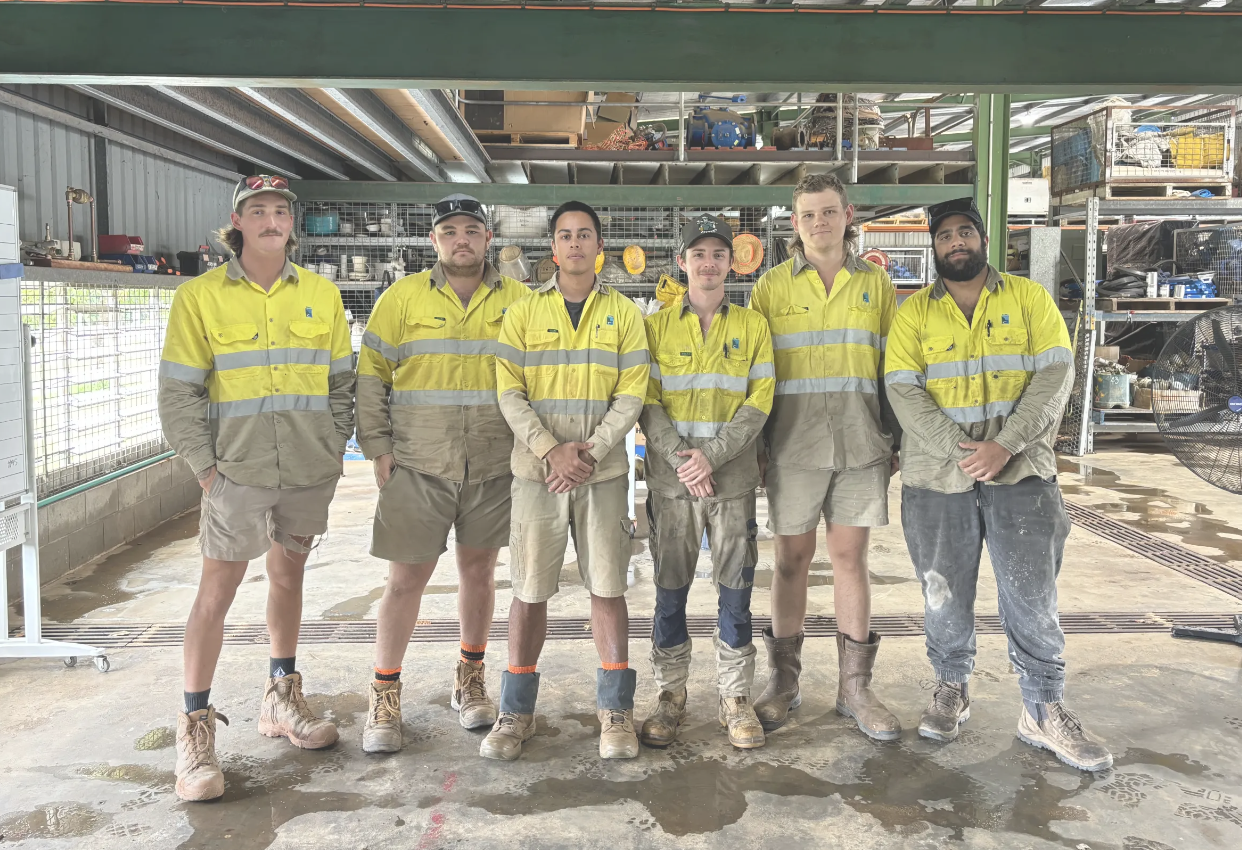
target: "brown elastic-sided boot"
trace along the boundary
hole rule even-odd
[[[258,724],[258,732],[269,737],[285,737],[297,747],[308,749],[319,749],[328,747],[336,743],[339,737],[336,727],[329,721],[315,717],[308,706],[302,691],[302,679],[300,674],[295,672],[282,677],[268,679],[263,698]]]
[[[747,749],[762,747],[766,741],[762,726],[748,697],[721,697],[719,704],[719,720],[722,726],[726,727],[730,744],[736,748]]]
[[[801,704],[799,685],[801,662],[800,656],[804,638],[804,632],[789,638],[775,638],[768,627],[761,632],[768,654],[770,675],[766,688],[754,704],[754,710],[765,731],[775,730],[785,723],[789,712]]]
[[[839,662],[839,686],[836,707],[838,713],[853,718],[864,733],[873,739],[885,741],[898,739],[901,733],[901,722],[887,709],[871,689],[872,672],[881,636],[871,631],[868,644],[859,644],[838,632],[837,639]]]
[[[211,707],[191,713],[179,712],[176,745],[177,761],[175,771],[176,780],[175,789],[178,798],[187,801],[204,801],[221,797],[225,791],[224,776],[215,753],[215,724],[217,720],[228,726],[228,719]]]
[[[497,721],[497,707],[488,695],[485,682],[485,666],[483,662],[473,663],[459,660],[456,666],[453,690],[450,704],[453,709],[459,711],[459,721],[462,727],[469,729],[491,726]]]
[[[1060,702],[1040,704],[1040,717],[1033,716],[1030,710],[1024,705],[1018,727],[1018,737],[1025,742],[1034,746],[1050,750],[1063,762],[1081,770],[1093,772],[1106,770],[1112,767],[1113,757],[1106,747],[1085,731],[1077,715],[1068,709]]]
[[[679,727],[685,718],[687,698],[687,690],[682,690],[677,693],[661,690],[653,701],[647,717],[642,723],[639,735],[640,741],[648,747],[663,748],[669,746],[676,740]]]

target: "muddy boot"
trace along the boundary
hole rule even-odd
[[[663,748],[669,746],[676,740],[678,729],[685,717],[686,711],[687,693],[684,689],[678,693],[661,690],[653,702],[647,717],[642,724],[638,739],[645,745],[656,748]]]
[[[754,710],[765,731],[775,730],[786,722],[788,712],[798,707],[801,703],[799,680],[801,669],[801,650],[804,638],[804,632],[789,638],[774,638],[770,628],[765,628],[762,633],[764,642],[767,647],[770,675],[766,688],[754,704]]]
[[[459,711],[459,722],[465,729],[475,729],[493,725],[497,719],[497,708],[487,693],[485,682],[485,666],[483,662],[473,663],[459,660],[456,666],[454,685],[450,704],[452,708]]]
[[[269,737],[285,737],[295,746],[306,749],[321,749],[334,745],[339,737],[336,726],[329,721],[318,718],[309,709],[302,691],[302,676],[295,672],[282,677],[269,677],[264,693],[258,724],[258,732]]]
[[[959,732],[959,727],[970,718],[970,704],[967,685],[938,681],[931,701],[923,712],[918,729],[918,734],[923,737],[947,743],[957,739]]]
[[[721,726],[726,727],[730,744],[736,748],[747,749],[762,747],[765,742],[764,730],[748,697],[720,697],[718,715]]]
[[[606,759],[635,758],[639,752],[639,745],[633,722],[633,707],[636,684],[636,671],[631,668],[620,670],[607,670],[600,668],[597,672],[597,715],[601,723],[599,750],[600,757]]]
[[[362,737],[362,748],[365,753],[392,753],[400,751],[403,746],[403,736],[402,715],[400,702],[401,681],[372,681],[370,689],[369,710]]]
[[[839,633],[836,637],[839,661],[839,684],[836,709],[839,714],[853,718],[861,731],[873,739],[884,741],[895,740],[901,736],[901,722],[887,709],[871,689],[872,672],[880,641],[880,635],[871,631],[868,644],[860,644]]]
[[[186,801],[202,801],[216,799],[223,795],[225,786],[223,773],[215,753],[215,724],[217,720],[228,726],[228,719],[210,707],[191,713],[179,712],[176,745],[177,760],[175,770],[176,781],[175,790],[178,797]]]
[[[1084,730],[1078,717],[1061,702],[1038,704],[1038,717],[1033,715],[1030,708],[1024,705],[1017,732],[1018,738],[1031,745],[1050,750],[1063,762],[1081,770],[1093,772],[1107,770],[1112,766],[1113,758],[1107,748]]]
[[[534,710],[537,698],[540,674],[536,672],[517,674],[506,671],[502,675],[499,715],[492,729],[480,744],[480,755],[485,758],[504,760],[516,760],[521,754],[523,743],[535,734]]]

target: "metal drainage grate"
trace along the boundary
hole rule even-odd
[[[1184,547],[1131,527],[1124,523],[1081,505],[1067,501],[1066,507],[1070,520],[1076,525],[1152,561],[1242,600],[1242,572]]]
[[[1167,633],[1171,627],[1232,628],[1231,613],[1062,612],[1059,619],[1066,634],[1124,634]],[[104,648],[160,648],[181,646],[185,626],[168,623],[46,624],[42,634],[49,639],[84,643]],[[309,621],[302,624],[299,642],[305,644],[372,644],[376,638],[375,620]],[[885,615],[872,617],[872,628],[885,637],[915,637],[923,635],[923,618],[919,615]],[[420,621],[410,642],[414,643],[458,642],[460,636],[458,620],[445,619]],[[548,620],[548,640],[591,640],[588,618],[557,618]],[[224,643],[231,645],[261,645],[269,642],[265,624],[259,623],[226,625]],[[807,638],[835,637],[836,623],[833,617],[808,616],[805,627]],[[714,616],[690,616],[687,623],[692,637],[710,638],[716,623]],[[976,618],[977,633],[984,635],[1003,635],[999,615],[987,615]],[[644,640],[651,634],[651,617],[631,617],[629,635],[632,640]],[[489,640],[506,640],[507,622],[494,623]],[[754,618],[755,633],[771,624],[768,617]],[[13,637],[22,636],[19,629]]]

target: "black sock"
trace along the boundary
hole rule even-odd
[[[270,658],[269,669],[269,675],[273,678],[278,678],[286,676],[295,672],[295,657],[289,657],[287,658]]]
[[[401,672],[401,668],[399,667],[392,670],[382,670],[379,668],[375,668],[375,680],[383,682],[395,682],[400,680]]]
[[[210,688],[199,692],[184,692],[185,705],[187,714],[197,711],[203,710],[209,707]]]

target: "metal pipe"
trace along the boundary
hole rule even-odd
[[[93,195],[90,202],[91,235],[92,239],[91,248],[91,262],[98,262],[98,239],[96,215],[96,202]]]
[[[678,124],[679,128],[678,139],[678,162],[684,162],[686,157],[685,146],[686,127],[685,124],[685,109],[684,92],[679,92],[679,100],[678,104],[679,112],[679,119]]]
[[[843,159],[843,111],[844,107],[843,98],[843,93],[838,92],[836,96],[836,103],[835,116],[836,120],[835,143],[835,152],[834,161],[839,162]]]
[[[459,98],[457,103],[470,105],[511,106],[563,106],[567,107],[584,106],[596,106],[602,102],[593,101],[549,101],[479,100],[463,98]]]
[[[70,489],[38,501],[37,507],[42,508],[99,486],[126,475],[176,456],[175,451],[170,450],[145,460],[137,462],[123,468],[75,486]]]
[[[852,148],[851,177],[850,184],[857,184],[858,180],[859,158],[859,96],[855,92],[854,99],[852,141]]]

